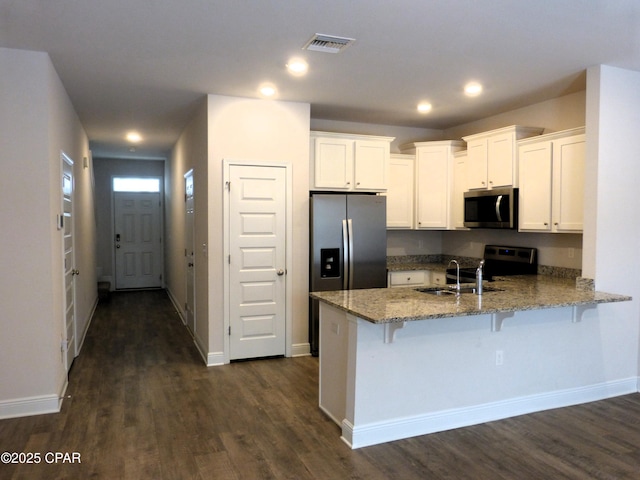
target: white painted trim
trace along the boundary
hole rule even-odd
[[[311,356],[310,343],[306,342],[308,343],[294,344],[292,345],[291,352],[291,357],[296,357],[307,356]]]
[[[81,338],[76,340],[77,348],[76,353],[76,357],[79,355],[88,331],[94,316],[100,298],[96,297],[90,313],[88,317],[88,321],[86,322],[86,326],[82,334]]]
[[[184,326],[185,325],[186,327],[186,318],[185,314],[183,310],[176,299],[176,298],[172,291],[168,288],[166,290],[170,300],[177,312]]]
[[[231,165],[246,166],[256,166],[285,168],[286,176],[286,270],[286,294],[285,313],[286,317],[285,330],[285,357],[293,356],[292,338],[293,318],[293,245],[293,183],[292,166],[290,162],[279,162],[256,160],[245,160],[223,159],[223,233],[223,263],[224,267],[223,298],[223,333],[224,339],[222,352],[225,364],[230,363],[230,339],[227,333],[230,325],[229,286],[229,265],[227,259],[230,253],[229,236],[229,197],[226,186],[230,178],[230,169]],[[212,365],[208,361],[207,365]]]
[[[206,358],[207,367],[216,366],[222,366],[230,362],[225,362],[225,356],[224,352],[209,352]]]
[[[0,419],[14,418],[51,413],[59,413],[62,401],[58,395],[44,395],[42,396],[28,397],[4,401],[0,402]],[[66,390],[66,383],[64,388]]]
[[[447,410],[421,415],[356,426],[355,427],[346,420],[342,420],[342,440],[353,449],[369,446],[401,439],[469,426],[535,412],[596,401],[637,392],[640,380],[637,376],[627,379],[608,382],[582,387],[521,397],[474,406]]]

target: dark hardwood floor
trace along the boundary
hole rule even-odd
[[[311,357],[249,361],[218,367],[206,368],[164,291],[116,293],[108,303],[99,304],[80,356],[75,360],[61,413],[0,421],[0,452],[38,452],[44,457],[39,465],[0,464],[0,479],[184,479],[478,479],[640,479],[640,393],[569,408],[554,410],[351,451],[339,438],[340,429],[321,413],[317,405],[317,359]],[[46,452],[80,453],[81,464],[45,463]]]

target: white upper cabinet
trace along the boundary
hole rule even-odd
[[[519,141],[519,154],[520,182],[519,191],[519,231],[563,233],[580,233],[583,228],[585,139],[583,127]]]
[[[511,126],[499,129],[463,137],[467,144],[467,189],[487,189],[518,185],[518,169],[516,140],[541,134],[543,129],[539,128],[516,126]]]
[[[440,230],[453,228],[450,219],[451,206],[454,189],[454,162],[453,153],[464,148],[464,143],[460,141],[436,141],[414,143],[402,146],[401,151],[416,154],[416,172],[415,195],[416,200],[415,229],[435,229]]]
[[[377,137],[361,135],[341,134],[325,132],[311,132],[310,141],[310,151],[311,163],[310,167],[311,179],[311,190],[379,192],[386,191],[388,185],[390,146],[393,137]]]
[[[464,192],[468,191],[467,182],[467,161],[468,153],[465,149],[454,153],[454,184],[452,197],[451,201],[450,224],[453,229],[465,229],[464,224]]]
[[[391,154],[390,159],[388,188],[386,193],[387,199],[387,229],[414,229],[414,207],[415,159],[415,155]]]

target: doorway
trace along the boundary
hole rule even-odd
[[[64,266],[63,270],[65,297],[65,324],[64,328],[65,336],[63,340],[63,350],[65,369],[68,373],[76,355],[76,333],[75,300],[76,293],[75,284],[75,278],[79,273],[75,266],[74,237],[74,216],[73,197],[74,191],[73,160],[65,154],[61,153],[62,173],[61,185],[62,189],[62,215],[59,221],[58,228],[63,232]]]
[[[194,220],[194,185],[193,170],[191,170],[184,175],[185,181],[185,273],[186,280],[185,291],[185,318],[187,326],[194,335],[196,327],[195,318],[195,243],[194,229],[195,227]]]
[[[162,228],[162,199],[160,189],[160,179],[140,179],[124,177],[113,178],[114,232],[113,242],[114,252],[115,290],[130,289],[161,288],[163,284],[163,270],[164,266],[163,255]]]
[[[289,165],[226,161],[225,166],[225,236],[225,279],[225,328],[226,332],[225,351],[225,361],[242,359],[286,355],[291,355],[291,281],[287,273],[287,266],[291,261],[291,174]]]

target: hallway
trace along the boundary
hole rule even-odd
[[[351,451],[339,438],[340,429],[317,408],[317,358],[308,357],[240,362],[221,367],[206,368],[164,290],[113,294],[110,302],[99,304],[83,348],[72,369],[69,385],[61,413],[0,421],[0,452],[33,452],[41,454],[40,465],[0,464],[0,479],[96,478],[101,479],[239,479],[278,478],[307,479],[535,479],[636,478],[640,467],[640,395],[631,395],[586,405],[535,414]],[[45,462],[46,452],[79,453],[81,464],[53,464]]]

